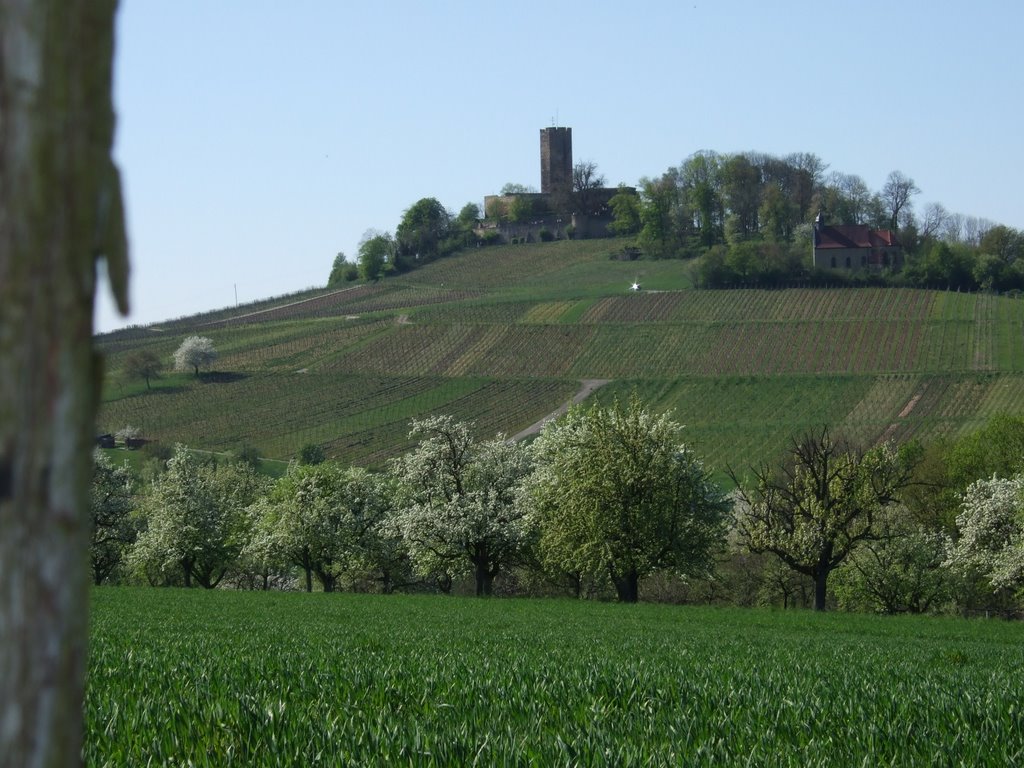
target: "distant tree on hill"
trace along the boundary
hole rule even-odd
[[[505,196],[519,194],[535,194],[538,190],[532,186],[509,182],[504,185],[503,186],[500,191],[500,195]]]
[[[641,228],[641,201],[637,194],[627,191],[620,186],[620,191],[609,200],[613,215],[613,221],[609,226],[609,230],[615,234],[621,236],[636,234]]]
[[[125,359],[123,373],[127,378],[137,380],[144,380],[149,391],[150,387],[151,379],[159,378],[163,367],[163,362],[157,354],[147,349],[132,351]]]
[[[902,216],[909,208],[910,201],[913,196],[920,193],[920,190],[912,179],[899,171],[891,171],[883,188],[881,196],[885,206],[889,221],[890,230],[897,231],[903,221]]]
[[[194,369],[195,375],[198,379],[201,367],[209,367],[217,358],[217,353],[211,339],[194,335],[185,339],[174,354],[175,370],[182,371]]]
[[[358,269],[357,265],[347,261],[345,254],[340,251],[336,256],[332,266],[332,269],[327,283],[328,287],[336,287],[346,282],[350,282],[354,280],[358,277]]]
[[[326,459],[326,455],[323,449],[319,444],[314,443],[310,443],[303,446],[300,450],[297,457],[299,464],[306,465],[315,465],[323,463]]]
[[[364,281],[374,281],[380,278],[389,264],[393,264],[395,252],[395,245],[394,241],[389,233],[380,233],[373,230],[367,232],[359,247],[358,265],[359,275]]]
[[[457,218],[457,223],[462,227],[472,229],[477,223],[481,216],[480,206],[475,203],[467,203],[460,211]]]
[[[450,252],[453,245],[447,241],[451,235],[452,216],[436,198],[422,198],[406,211],[395,233],[396,248],[396,268],[403,269],[412,267],[419,263],[425,263]]]
[[[591,160],[580,160],[573,165],[572,172],[572,187],[577,209],[580,213],[591,214],[595,213],[595,201],[594,190],[603,188],[606,182],[604,175],[599,172],[597,164]]]
[[[532,196],[527,196],[516,196],[508,207],[508,219],[513,222],[520,223],[526,223],[542,213],[538,199]]]
[[[659,179],[641,179],[641,189],[642,205],[640,213],[641,225],[638,242],[646,255],[654,259],[678,257],[682,243],[680,233],[678,212],[680,200],[680,192],[675,174],[666,174]]]
[[[992,255],[1008,265],[1024,260],[1024,232],[1002,225],[994,225],[981,236],[979,248],[982,253]]]

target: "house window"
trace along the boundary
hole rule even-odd
[[[861,267],[867,266],[866,265],[866,257],[862,252],[861,259]]]
[[[846,256],[845,263],[846,268],[849,269],[851,266],[851,260],[850,256]]]
[[[831,268],[835,268],[836,266],[836,259],[834,255],[831,258]]]

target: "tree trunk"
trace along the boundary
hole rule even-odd
[[[121,310],[125,310],[126,258],[119,183],[110,155],[114,125],[110,96],[115,0],[0,0],[0,398],[0,563],[5,564],[0,599],[0,764],[16,766],[80,765],[89,586],[89,523],[87,493],[91,470],[91,447],[101,371],[91,345],[96,258],[106,255]]]
[[[828,571],[823,569],[818,572],[814,579],[815,587],[814,611],[826,611],[826,591]]]
[[[476,596],[481,597],[491,596],[492,592],[493,578],[495,574],[489,567],[486,560],[480,560],[475,565],[476,589]]]
[[[638,602],[638,587],[639,575],[634,571],[625,574],[612,576],[613,582],[617,591],[619,601],[626,603],[634,603]]]
[[[318,579],[321,583],[325,593],[330,593],[335,591],[337,577],[333,575],[318,570],[317,575]]]
[[[306,590],[309,594],[313,591],[312,578],[312,569],[309,567],[305,567],[305,574]]]

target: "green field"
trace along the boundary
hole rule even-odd
[[[223,452],[248,443],[269,458],[287,460],[307,443],[318,443],[338,461],[375,467],[406,448],[409,418],[439,412],[476,422],[480,436],[519,432],[566,403],[587,379],[611,380],[600,397],[637,390],[659,408],[674,408],[707,462],[718,470],[760,462],[775,456],[795,433],[827,424],[866,444],[885,438],[926,440],[974,429],[995,412],[1024,413],[1024,300],[998,296],[891,288],[694,290],[691,263],[678,261],[618,261],[609,257],[623,242],[599,240],[475,249],[380,283],[299,295],[248,307],[100,337],[98,343],[109,359],[99,426],[103,432],[136,425],[147,438]],[[151,391],[118,375],[128,352],[145,348],[168,360],[185,335],[208,334],[221,354],[214,374],[200,381],[183,374],[167,375]],[[636,279],[644,290],[627,290]]]
[[[85,760],[88,765],[471,765],[845,765],[1015,765],[1024,760],[1024,630],[1019,623],[941,618],[901,618],[545,600],[463,600],[434,596],[386,596],[101,588],[92,592],[92,625],[87,687]]]

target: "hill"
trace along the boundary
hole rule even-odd
[[[96,341],[109,360],[99,424],[101,432],[134,425],[148,438],[219,451],[251,444],[267,457],[287,459],[307,443],[317,443],[341,462],[373,466],[406,449],[409,418],[440,412],[476,421],[479,434],[518,433],[567,403],[588,379],[610,381],[591,396],[604,399],[636,390],[657,409],[672,408],[711,467],[744,466],[775,456],[798,431],[827,424],[867,443],[887,437],[932,439],[973,429],[995,412],[1024,413],[1024,300],[991,295],[891,288],[695,290],[689,263],[678,261],[619,261],[609,257],[623,245],[612,239],[479,248],[382,282],[333,291],[314,291],[254,305],[101,336]],[[186,374],[166,375],[151,390],[120,375],[128,352],[148,348],[167,361],[183,338],[193,332],[211,337],[220,354],[215,373],[198,380]]]

